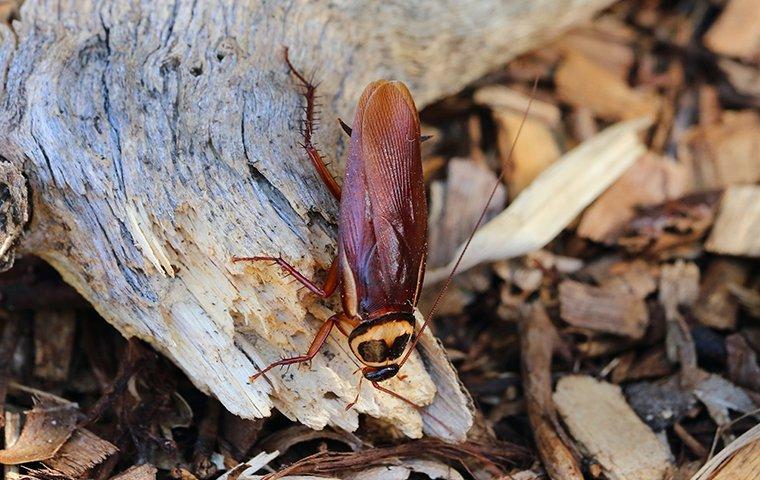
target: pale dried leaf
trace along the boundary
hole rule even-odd
[[[70,437],[75,428],[78,411],[75,404],[69,403],[60,403],[42,400],[32,410],[27,412],[23,429],[16,443],[3,450],[0,450],[0,463],[13,465],[36,461],[46,460],[52,457]]]
[[[500,260],[525,254],[543,247],[565,228],[576,216],[629,168],[646,150],[636,133],[650,125],[650,120],[638,119],[614,125],[566,154],[538,177],[512,203],[509,207],[477,231],[459,266],[460,272],[483,262]],[[443,279],[450,273],[456,260],[457,253],[453,261],[446,267],[429,271],[425,276],[429,285]]]

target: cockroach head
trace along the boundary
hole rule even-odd
[[[363,369],[365,377],[372,381],[379,381],[393,377],[399,369],[398,363],[403,359],[411,345],[414,334],[415,320],[413,314],[404,312],[392,312],[370,320],[363,322],[352,331],[349,337],[349,344],[357,359],[369,368]]]

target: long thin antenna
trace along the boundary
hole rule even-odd
[[[494,184],[487,201],[476,223],[445,282],[432,305],[418,333],[416,334],[411,346],[400,363],[399,368],[404,365],[411,354],[417,345],[425,329],[433,317],[442,298],[451,283],[453,278],[456,274],[459,266],[477,231],[483,221],[489,206],[497,190],[505,175],[505,170],[503,167],[501,172]],[[537,76],[534,80],[528,104],[522,118],[514,140],[508,153],[505,164],[509,162],[529,113],[530,108],[535,97],[539,78]]]

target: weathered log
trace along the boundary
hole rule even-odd
[[[289,45],[292,61],[320,81],[323,124],[316,136],[337,177],[347,143],[333,119],[350,119],[361,89],[370,81],[384,76],[407,82],[420,107],[457,90],[513,57],[589,16],[611,0],[500,0],[392,3],[365,0],[327,1],[196,1],[146,2],[113,0],[48,2],[27,0],[12,28],[0,27],[0,154],[29,178],[34,216],[21,248],[48,261],[125,335],[143,338],[176,362],[199,388],[216,396],[232,412],[245,417],[267,416],[273,407],[315,429],[329,424],[355,430],[359,412],[388,419],[412,436],[421,435],[423,421],[414,409],[364,384],[358,405],[348,412],[344,408],[356,393],[355,366],[342,338],[333,338],[311,365],[276,372],[251,385],[247,377],[276,358],[305,351],[319,323],[337,305],[304,295],[268,265],[241,266],[230,264],[231,255],[281,254],[309,276],[319,276],[335,253],[337,207],[299,148],[299,94],[282,60],[283,45]],[[440,393],[431,409],[447,420],[449,431],[425,417],[426,432],[460,439],[471,423],[466,400],[441,349],[428,337],[424,343],[435,384],[416,355],[405,370],[406,379],[388,382],[388,386],[416,402],[431,403],[437,385]]]

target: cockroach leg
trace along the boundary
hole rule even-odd
[[[355,397],[353,401],[346,405],[345,410],[348,411],[352,409],[356,404],[358,401],[360,395],[362,383],[364,378],[363,376],[360,376],[359,382],[357,386],[357,392]]]
[[[331,296],[337,288],[339,281],[339,274],[337,258],[333,260],[324,283],[322,287],[320,287],[300,273],[295,268],[280,257],[260,256],[252,257],[232,257],[233,263],[243,262],[270,261],[279,265],[289,274],[293,276],[295,280],[299,282],[314,294],[322,298],[327,298]]]
[[[249,384],[273,368],[279,366],[289,366],[295,364],[309,362],[314,358],[326,341],[332,329],[340,320],[341,314],[336,314],[324,321],[314,338],[306,354],[284,359],[274,362],[250,377]]]
[[[341,195],[341,188],[328,170],[320,153],[313,143],[312,138],[315,128],[316,106],[315,101],[316,85],[311,81],[306,79],[293,65],[289,59],[287,46],[285,47],[284,54],[285,61],[290,71],[299,81],[305,90],[304,95],[306,99],[305,116],[302,131],[304,140],[301,145],[305,150],[308,156],[320,177],[323,182],[334,197],[339,200]]]

